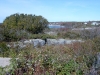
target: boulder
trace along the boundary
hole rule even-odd
[[[70,44],[76,42],[84,42],[81,40],[65,40],[65,44]]]
[[[10,59],[12,58],[4,58],[0,57],[0,65],[1,67],[5,67],[10,65]]]
[[[45,41],[41,39],[33,39],[31,40],[34,47],[43,46],[45,45]]]
[[[74,40],[60,39],[46,39],[46,41],[41,39],[31,39],[27,40],[23,40],[16,42],[12,42],[12,43],[7,45],[8,47],[12,47],[16,48],[14,47],[23,48],[31,44],[32,45],[34,46],[32,47],[40,47],[46,45],[44,44],[51,45],[59,45],[70,44],[74,42],[82,42],[82,40]]]
[[[63,45],[64,45],[66,40],[64,39],[58,39],[58,44]]]
[[[54,39],[47,39],[47,43],[45,44],[50,45],[57,45],[58,44],[58,40]]]
[[[100,52],[97,53],[96,64],[96,69],[99,69],[100,71]]]

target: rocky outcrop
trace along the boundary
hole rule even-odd
[[[61,39],[47,39],[47,45],[59,45],[70,44],[74,42],[82,42],[82,40],[73,40]]]
[[[29,39],[31,40],[26,40],[22,43],[26,45],[29,44],[31,44],[35,47],[40,46],[44,46],[45,45],[45,41],[41,39]]]
[[[4,58],[0,57],[0,65],[1,67],[5,67],[10,65],[10,59],[12,58]]]
[[[95,60],[96,64],[94,66],[97,73],[97,75],[100,75],[100,52],[97,53],[96,62]]]
[[[100,75],[100,52],[98,52],[92,66],[89,73],[90,74],[85,74],[88,75]]]
[[[31,39],[27,40],[23,40],[16,42],[11,42],[8,44],[6,45],[9,47],[15,48],[16,47],[23,48],[31,44],[32,45],[34,46],[32,47],[44,46],[45,45],[45,41],[41,39]]]
[[[97,67],[95,68],[100,70],[100,52],[98,53],[97,54],[97,58],[95,67]]]
[[[40,39],[30,39],[28,40],[22,40],[18,42],[12,42],[7,45],[9,47],[14,47],[15,48],[16,47],[23,48],[30,44],[34,46],[32,47],[38,47],[39,46],[40,47],[46,45],[44,44],[49,45],[59,45],[70,44],[74,42],[84,42],[81,40],[74,40],[60,39],[48,39],[44,40]]]

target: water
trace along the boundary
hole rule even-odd
[[[60,28],[64,28],[66,26],[56,25],[48,25],[49,28],[57,28],[55,29]]]

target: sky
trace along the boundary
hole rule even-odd
[[[13,14],[17,13],[21,14],[22,13],[27,14],[40,15],[47,19],[50,22],[67,21],[100,21],[100,0],[0,0],[0,23],[2,23],[5,19],[7,17]]]

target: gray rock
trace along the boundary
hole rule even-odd
[[[13,45],[14,49],[15,47],[19,48],[23,48],[27,46],[23,44],[25,43],[18,41],[20,42],[14,42]]]
[[[34,47],[43,46],[45,45],[45,41],[41,39],[32,39],[31,41]]]
[[[4,58],[0,57],[0,65],[1,67],[5,67],[10,65],[10,59],[12,58]]]
[[[20,48],[24,48],[30,44],[34,46],[32,47],[44,46],[45,45],[45,41],[41,39],[31,39],[29,40],[25,40],[16,42],[12,42],[12,44],[7,44],[8,47],[13,47],[13,48],[17,47]]]
[[[100,52],[98,52],[97,55],[96,65],[96,69],[99,69],[100,71]]]
[[[59,45],[70,44],[74,42],[83,42],[80,40],[73,40],[59,39],[47,39],[47,41],[40,39],[32,39],[28,40],[23,40],[18,42],[14,42],[10,45],[11,44],[6,45],[9,47],[13,47],[16,48],[14,47],[23,48],[29,45],[30,44],[34,46],[32,47],[40,47],[46,45],[44,44],[51,45]],[[14,46],[11,46],[12,45]]]
[[[22,42],[25,44],[32,44],[32,41],[30,40],[26,40]]]
[[[98,52],[96,56],[96,60],[95,58],[94,61],[92,65],[92,69],[91,67],[90,71],[88,75],[99,75],[98,72],[99,70],[100,72],[100,52]]]
[[[58,44],[58,40],[54,39],[47,39],[47,45],[57,45]]]
[[[58,44],[63,45],[64,45],[66,40],[64,39],[58,39]]]
[[[66,44],[70,44],[74,42],[82,42],[82,40],[72,40],[60,39],[47,39],[47,45],[57,45],[62,44],[60,45]]]
[[[45,45],[45,41],[40,39],[38,39],[39,41],[40,46],[44,46]]]

